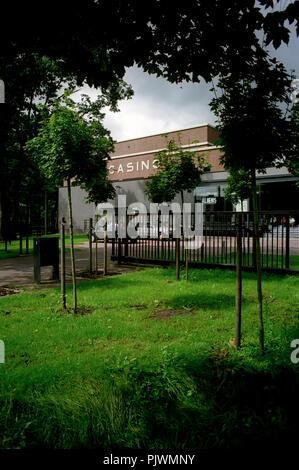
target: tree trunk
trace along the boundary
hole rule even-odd
[[[91,217],[89,220],[89,269],[90,275],[92,272],[92,232],[93,220]]]
[[[234,343],[237,348],[239,348],[241,344],[241,315],[242,293],[242,240],[241,223],[241,219],[242,215],[238,212],[236,215],[236,231],[237,245],[236,268],[236,284],[235,307],[235,339]]]
[[[256,190],[256,186],[255,169],[251,169],[252,187],[252,195],[254,218],[254,227],[255,249],[256,261],[257,283],[258,309],[259,325],[259,339],[260,353],[263,354],[264,352],[264,331],[263,322],[262,299],[262,294],[261,271],[260,246],[259,240],[258,213],[257,197]]]
[[[48,233],[48,192],[46,189],[44,192],[44,227],[44,234],[47,235]]]
[[[29,252],[29,203],[27,200],[26,209],[26,254],[30,253]]]
[[[95,232],[95,272],[97,276],[98,270],[98,241],[96,231]],[[95,228],[97,225],[98,219],[98,215],[96,215],[95,220]]]
[[[77,299],[76,278],[76,274],[75,257],[74,252],[73,231],[73,222],[72,211],[71,190],[71,184],[70,179],[69,177],[67,181],[68,191],[68,203],[69,209],[70,229],[70,233],[71,251],[71,255],[72,275],[73,287],[74,309],[74,313],[77,313]]]
[[[184,247],[185,266],[185,277],[186,281],[188,281],[189,259],[189,254],[188,249],[185,248],[185,244],[184,233],[183,234],[182,242]],[[182,190],[181,193],[182,208],[183,220],[183,231],[185,227],[185,220],[183,208],[184,208],[184,194]]]
[[[1,239],[2,229],[3,218],[2,215],[2,194],[0,191],[0,237]]]
[[[103,252],[104,257],[103,262],[103,276],[106,276],[107,274],[107,221],[105,222],[104,231],[104,254]]]
[[[185,251],[185,278],[187,282],[189,278],[189,254],[187,248]]]
[[[179,280],[180,278],[180,238],[176,238],[175,241],[175,251],[176,269],[176,280]]]
[[[66,290],[65,269],[65,229],[64,220],[62,220],[61,223],[61,285],[62,305],[63,309],[66,309]]]

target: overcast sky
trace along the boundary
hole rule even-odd
[[[123,101],[119,103],[120,113],[114,113],[107,111],[104,124],[110,131],[114,140],[119,141],[182,129],[206,123],[215,124],[215,118],[209,108],[209,103],[213,96],[209,90],[210,86],[203,81],[201,84],[183,83],[179,85],[171,84],[164,79],[149,75],[140,69],[134,67],[127,70],[125,81],[131,85],[134,91],[133,99]],[[273,55],[282,61],[288,70],[294,69],[298,79],[299,77],[299,41],[294,32],[288,46],[283,45],[276,52],[273,48]],[[96,96],[97,92],[84,86],[82,92]]]

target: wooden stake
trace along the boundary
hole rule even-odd
[[[77,297],[76,274],[75,257],[74,250],[73,229],[73,222],[72,211],[71,190],[71,182],[69,177],[67,181],[68,193],[68,203],[69,209],[70,231],[71,253],[72,274],[73,288],[74,309],[74,313],[77,313]]]
[[[236,264],[236,283],[235,306],[235,339],[234,343],[237,348],[239,348],[241,344],[241,314],[242,292],[242,243],[241,220],[241,214],[237,213],[236,216],[236,243],[237,247]]]
[[[65,268],[65,225],[64,217],[61,222],[61,285],[62,305],[63,309],[66,309],[66,289]]]
[[[89,272],[92,273],[92,228],[93,220],[91,217],[89,220]]]

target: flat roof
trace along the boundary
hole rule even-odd
[[[131,138],[132,139],[127,139],[120,141],[116,141],[116,143],[120,143],[134,141],[139,140],[150,137],[160,136],[166,134],[175,132],[179,132],[187,130],[194,129],[202,127],[210,127],[214,129],[216,127],[208,123],[203,123],[205,124],[196,125],[185,128],[180,129],[176,129],[163,132],[161,132],[153,134],[145,135],[141,137]]]

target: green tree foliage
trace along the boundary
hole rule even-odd
[[[271,42],[276,49],[283,43],[288,44],[290,36],[290,31],[288,25],[289,24],[295,23],[297,34],[299,36],[299,3],[297,0],[290,2],[283,2],[280,0],[259,0],[259,4],[267,8],[267,9],[262,22],[262,27],[265,34],[265,43],[267,47]],[[280,7],[278,9],[274,7]]]
[[[165,149],[156,153],[157,165],[157,172],[146,184],[146,193],[151,201],[156,203],[171,202],[178,193],[181,195],[181,202],[184,203],[184,191],[190,192],[200,183],[202,174],[210,169],[210,165],[207,162],[203,154],[198,155],[196,151],[188,151],[183,149],[180,142],[180,137],[178,133],[179,146],[173,139],[169,141]],[[180,276],[179,257],[179,249],[178,240],[176,240],[176,277],[178,281]],[[188,276],[188,251],[185,249],[186,273],[186,280]]]
[[[240,201],[242,201],[250,197],[252,189],[251,179],[251,175],[249,171],[241,169],[236,170],[231,168],[229,176],[226,180],[226,187],[224,193],[225,198],[233,204],[237,204]]]
[[[197,80],[202,76],[207,80],[218,74],[224,63],[224,57],[235,56],[236,64],[247,60],[252,54],[252,49],[257,46],[256,31],[264,31],[267,43],[278,47],[282,41],[288,42],[290,34],[288,22],[298,24],[298,1],[278,11],[273,11],[273,7],[280,2],[276,0],[241,0],[218,0],[214,2],[207,0],[190,0],[173,4],[173,0],[150,0],[143,2],[136,0],[99,1],[85,0],[83,8],[75,8],[70,0],[63,3],[53,0],[45,4],[47,22],[41,17],[40,3],[35,1],[18,4],[18,9],[13,2],[6,5],[6,20],[7,28],[2,28],[0,35],[0,59],[11,59],[25,52],[34,52],[59,60],[65,73],[75,74],[77,83],[81,84],[85,81],[94,86],[109,87],[125,75],[125,67],[131,66],[135,63],[145,68],[148,72],[166,76],[170,81]]]
[[[32,138],[36,133],[40,116],[40,110],[38,105],[42,103],[51,105],[61,91],[62,84],[74,89],[74,82],[71,75],[64,75],[59,65],[47,57],[41,56],[35,53],[27,53],[13,57],[11,62],[1,62],[1,73],[6,85],[6,102],[1,107],[1,122],[0,161],[1,165],[0,178],[2,217],[2,235],[6,238],[13,238],[20,227],[22,219],[21,207],[26,205],[30,211],[31,223],[40,223],[40,214],[43,210],[44,198],[43,190],[48,190],[52,196],[49,199],[49,203],[54,211],[57,206],[57,188],[49,185],[33,160],[24,151],[24,146],[27,140]]]
[[[183,191],[191,192],[200,182],[202,173],[210,168],[203,154],[198,156],[196,151],[186,151],[173,140],[169,140],[166,149],[156,153],[157,163],[158,168],[157,172],[146,185],[146,193],[152,201],[158,203],[172,201],[178,192],[182,195]]]
[[[108,172],[106,162],[114,148],[112,139],[108,130],[104,128],[101,121],[105,115],[99,109],[107,104],[108,97],[104,102],[102,96],[93,103],[89,97],[84,97],[82,102],[77,105],[67,96],[65,105],[56,102],[51,110],[47,107],[42,107],[42,118],[37,136],[26,144],[26,148],[30,154],[34,156],[46,178],[58,187],[62,186],[67,179],[72,179],[72,185],[79,185],[91,194],[88,199],[97,202],[104,201],[113,196],[113,185],[107,181]],[[101,193],[99,188],[103,182]]]
[[[174,5],[171,0],[149,0],[145,3],[138,0],[99,1],[85,0],[83,8],[74,8],[73,2],[68,0],[62,3],[55,0],[44,4],[47,21],[41,16],[40,3],[35,1],[18,4],[17,9],[13,2],[6,4],[6,27],[0,30],[0,77],[6,83],[6,105],[1,107],[0,120],[1,197],[7,226],[8,218],[17,223],[19,203],[22,199],[20,179],[16,174],[23,174],[28,166],[22,150],[22,144],[34,135],[31,126],[38,114],[36,104],[40,102],[47,104],[58,95],[61,86],[89,84],[100,88],[102,92],[108,94],[117,102],[120,82],[125,74],[126,68],[136,64],[148,72],[165,77],[172,82],[209,80],[226,71],[229,60],[231,70],[245,68],[253,57],[261,53],[256,33],[264,30],[266,43],[276,47],[283,41],[287,43],[291,34],[288,22],[298,24],[298,1],[288,5],[279,11],[272,10],[279,2],[274,0],[245,0],[241,2],[222,0],[215,2],[204,0],[191,0]]]
[[[299,187],[299,102],[293,105],[290,117],[292,121],[293,127],[293,133],[294,143],[293,152],[289,153],[286,158],[285,163],[290,173],[298,178],[297,183],[296,183]]]
[[[24,52],[12,58],[12,62],[8,61],[1,64],[1,74],[6,84],[6,104],[1,106],[0,113],[1,124],[0,159],[1,168],[0,175],[0,198],[2,209],[2,221],[1,228],[2,236],[6,238],[13,238],[20,225],[20,220],[25,217],[21,210],[22,206],[29,206],[32,224],[40,225],[40,215],[44,210],[44,190],[48,191],[49,208],[53,215],[57,214],[57,193],[58,187],[46,180],[36,163],[29,154],[24,152],[24,145],[27,140],[31,139],[36,135],[41,117],[41,105],[52,107],[56,101],[63,98],[63,92],[65,88],[73,92],[77,91],[72,73],[66,73],[60,61],[34,53]],[[117,103],[119,99],[129,98],[132,94],[132,89],[121,80],[111,86],[109,92],[103,92],[93,103],[85,96],[78,107],[81,115],[86,117],[89,121],[93,120],[94,133],[96,137],[96,120],[103,118],[102,108],[106,106],[113,111],[117,111]],[[97,136],[101,140],[103,130],[100,125]],[[97,196],[101,198],[101,193]]]
[[[272,8],[280,2],[273,0],[245,0],[241,2],[222,0],[215,2],[204,0],[191,0],[174,5],[171,0],[149,0],[145,3],[138,0],[99,1],[85,0],[83,8],[75,8],[72,1],[60,2],[54,0],[45,4],[42,17],[39,2],[34,1],[15,5],[12,1],[6,5],[6,27],[0,30],[0,78],[4,80],[6,87],[6,103],[0,109],[0,152],[1,174],[0,179],[2,210],[7,226],[9,218],[15,225],[18,218],[19,202],[23,200],[19,175],[23,174],[28,166],[23,151],[23,144],[34,135],[33,128],[39,118],[36,105],[40,102],[48,104],[58,96],[61,86],[89,84],[99,88],[117,102],[119,94],[119,87],[127,67],[136,64],[148,72],[165,77],[172,82],[210,80],[219,74],[225,74],[230,61],[230,70],[246,69],[253,57],[262,54],[256,32],[264,31],[266,44],[273,44],[276,48],[282,41],[288,43],[290,32],[288,22],[298,24],[298,1],[274,12]],[[27,178],[28,183],[35,184],[35,178]],[[35,193],[28,188],[27,194]],[[46,10],[47,22],[43,17]]]
[[[292,75],[288,74],[283,65],[279,63],[274,59],[270,59],[265,51],[264,55],[255,58],[245,72],[240,70],[233,73],[229,70],[225,76],[221,76],[218,83],[221,94],[212,100],[211,107],[218,119],[220,135],[219,142],[224,153],[221,158],[221,162],[230,173],[230,182],[229,193],[231,197],[233,192],[242,199],[248,195],[248,190],[251,189],[254,217],[254,239],[256,258],[260,353],[264,353],[264,335],[262,301],[261,266],[258,230],[258,211],[256,189],[256,171],[265,172],[268,167],[281,166],[293,155],[295,146],[294,135],[294,121],[287,118],[286,114],[282,109],[282,105],[288,106],[290,102]]]
[[[245,72],[228,73],[220,77],[218,83],[219,95],[211,101],[211,107],[219,121],[220,138],[218,142],[224,152],[221,158],[221,162],[228,170],[254,170],[264,173],[267,167],[276,166],[281,166],[294,150],[294,123],[289,119],[283,107],[290,105],[292,75],[287,72],[282,64],[268,57],[256,59]]]
[[[69,210],[72,266],[74,302],[74,312],[77,313],[76,271],[73,238],[73,226],[71,192],[71,185],[79,185],[90,193],[90,199],[96,201],[105,200],[113,195],[113,186],[107,179],[107,167],[106,162],[109,157],[109,153],[113,150],[113,142],[108,131],[102,127],[96,105],[90,111],[91,115],[96,117],[87,120],[74,109],[56,102],[51,112],[47,107],[43,108],[42,118],[37,136],[26,144],[26,149],[35,159],[47,179],[56,186],[61,186],[67,181]],[[85,102],[78,107],[85,110],[85,116],[89,113]],[[66,96],[66,103],[72,106],[73,102]]]

